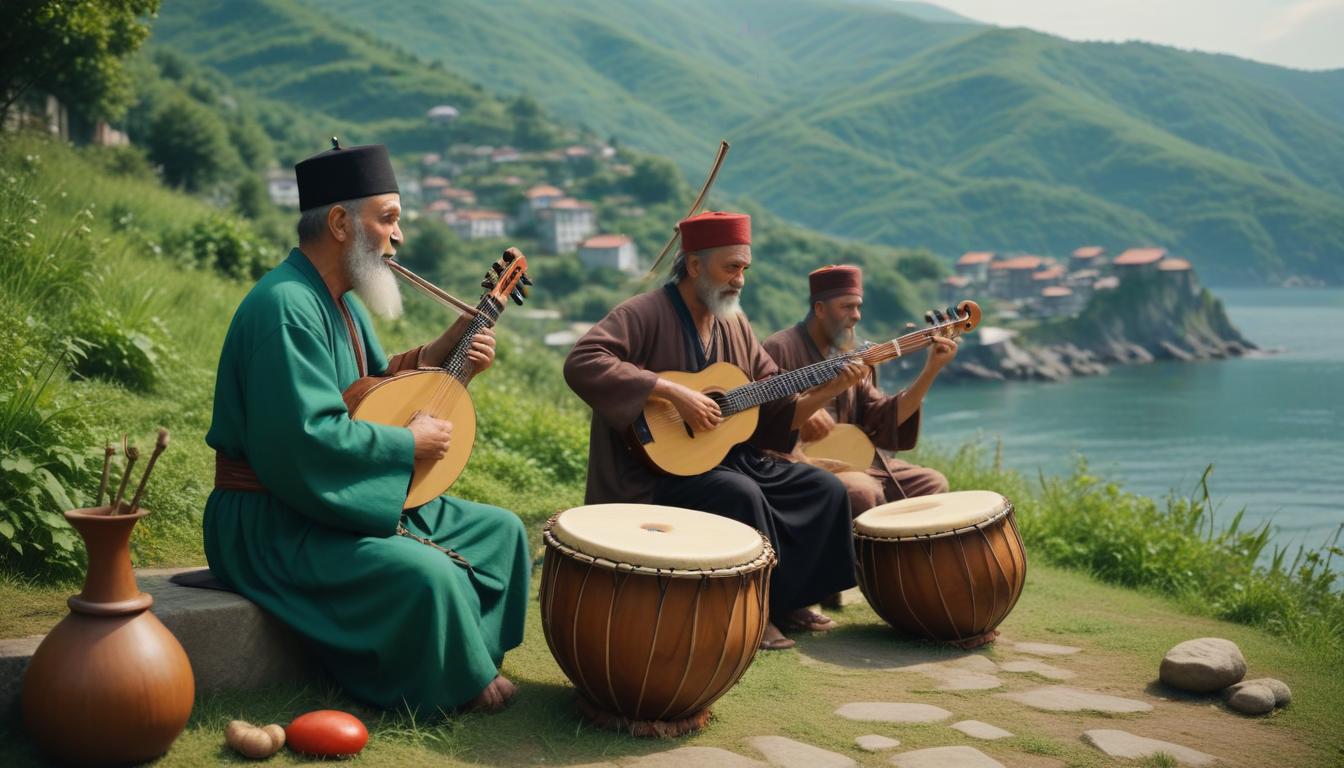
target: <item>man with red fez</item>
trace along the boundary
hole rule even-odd
[[[716,361],[733,363],[755,381],[775,375],[779,370],[757,341],[738,303],[752,259],[749,216],[709,211],[679,222],[682,247],[673,266],[673,279],[664,286],[624,301],[574,345],[563,370],[569,386],[593,408],[586,503],[653,503],[711,512],[748,524],[767,535],[780,559],[770,586],[770,621],[761,647],[772,650],[794,645],[779,628],[825,631],[836,625],[831,619],[808,609],[825,596],[855,584],[849,507],[844,485],[827,471],[770,457],[763,449],[788,450],[795,430],[818,408],[863,378],[868,368],[854,363],[828,385],[761,406],[758,429],[749,442],[736,446],[719,465],[702,475],[689,477],[655,475],[627,448],[623,437],[651,398],[669,400],[692,430],[712,430],[723,421],[717,402],[701,393],[658,376],[659,371],[698,372]]]
[[[892,451],[910,450],[917,441],[922,400],[938,374],[956,355],[956,340],[936,336],[920,373],[909,387],[893,395],[885,395],[875,384],[875,373],[843,392],[810,416],[801,426],[799,437],[802,442],[816,442],[830,433],[837,423],[858,425],[869,436],[877,448]],[[863,301],[862,274],[858,267],[845,265],[824,267],[809,274],[810,308],[804,320],[765,339],[764,348],[783,370],[796,369],[855,348],[855,327],[860,318]],[[865,471],[843,471],[838,474],[847,487],[854,516],[885,502],[948,491],[948,482],[940,472],[879,454]]]
[[[415,460],[443,456],[451,438],[450,423],[420,415],[405,428],[352,420],[341,395],[359,376],[386,376],[419,366],[439,366],[458,344],[467,323],[460,321],[432,342],[389,358],[382,350],[366,309],[396,317],[401,305],[397,281],[384,260],[401,244],[399,192],[385,146],[342,147],[337,146],[295,166],[300,197],[299,246],[252,288],[233,316],[221,353],[208,443],[216,452],[216,485],[207,502],[203,522],[205,550],[212,574],[308,639],[329,672],[350,694],[386,708],[412,707],[427,715],[467,705],[490,711],[502,708],[516,688],[498,672],[504,653],[522,643],[531,561],[522,521],[504,509],[445,497],[402,512]],[[489,331],[473,337],[467,357],[477,373],[492,365],[495,343]]]

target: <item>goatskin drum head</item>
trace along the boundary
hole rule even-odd
[[[1008,500],[1000,494],[989,491],[960,491],[905,499],[872,508],[854,520],[854,530],[858,534],[876,538],[897,539],[945,533],[978,525],[1004,512],[1009,506]]]
[[[583,506],[570,509],[558,515],[550,532],[560,543],[589,556],[646,568],[689,570],[708,570],[734,567],[752,562],[763,553],[763,538],[754,528],[721,516],[682,508],[656,505],[616,503]]]

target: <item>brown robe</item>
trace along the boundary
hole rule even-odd
[[[758,429],[749,443],[735,447],[720,465],[704,474],[690,478],[655,475],[628,449],[623,434],[640,416],[661,371],[699,371],[714,362],[732,362],[755,381],[774,375],[779,370],[757,341],[745,316],[715,320],[709,349],[703,349],[687,308],[673,284],[625,300],[579,340],[568,356],[563,370],[568,384],[593,410],[586,498],[588,504],[619,502],[666,504],[720,514],[755,527],[768,537],[780,558],[771,585],[771,610],[788,611],[817,602],[822,597],[855,584],[848,498],[842,483],[825,471],[768,457],[761,449],[787,450],[797,437],[792,427],[796,396],[761,405]]]
[[[889,451],[911,450],[917,444],[920,422],[920,411],[916,411],[902,423],[897,422],[897,397],[883,393],[876,385],[875,373],[837,397],[825,406],[837,423],[856,424],[868,435],[878,449]],[[844,472],[838,474],[849,492],[853,514],[857,515],[877,505],[906,498],[946,492],[948,485],[946,478],[936,470],[887,456],[878,451],[872,466],[862,473]],[[783,371],[792,370],[820,361],[825,358],[810,336],[803,322],[770,335],[762,344]]]

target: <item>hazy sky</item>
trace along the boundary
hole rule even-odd
[[[1265,62],[1305,69],[1344,68],[1344,0],[1114,0],[930,0],[934,3],[974,19],[998,25],[1026,27],[1077,40],[1142,40],[1189,49],[1230,54]]]

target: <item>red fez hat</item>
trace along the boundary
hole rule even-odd
[[[809,275],[810,301],[814,302],[826,300],[848,294],[862,296],[862,273],[858,267],[849,265],[830,265],[813,271]]]
[[[682,248],[687,252],[695,252],[718,247],[733,245],[751,245],[750,215],[727,212],[705,212],[680,221],[678,225],[681,234]]]

